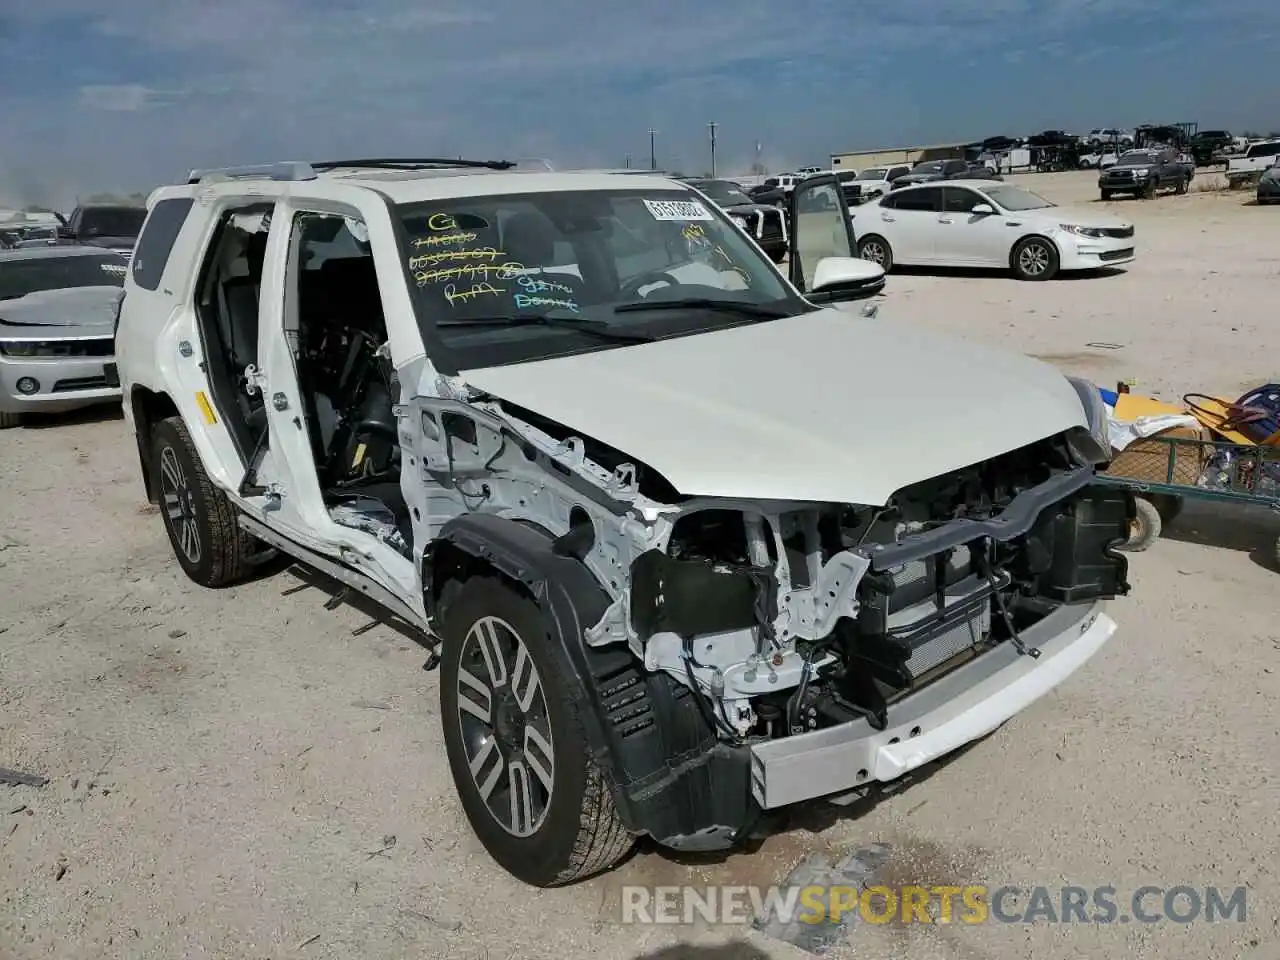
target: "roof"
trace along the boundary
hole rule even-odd
[[[70,257],[100,255],[115,255],[125,260],[124,254],[119,251],[97,246],[60,245],[0,250],[0,262],[22,260],[45,259],[56,259]]]
[[[954,149],[968,146],[969,142],[951,142],[947,143],[917,146],[909,146],[887,147],[833,152],[830,156],[860,156],[887,153],[901,153],[943,149]]]
[[[339,183],[378,191],[396,204],[449,199],[454,197],[556,192],[574,190],[597,191],[629,189],[680,190],[686,187],[662,174],[645,171],[566,171],[562,172],[499,170],[482,167],[425,167],[421,168],[349,167],[315,170],[305,163],[284,163],[233,171],[194,171],[191,179],[198,182],[177,187],[159,188],[167,195],[185,195],[194,190],[228,184],[251,182],[262,185],[289,182],[291,194],[306,196],[305,184]],[[260,191],[269,196],[273,191]]]

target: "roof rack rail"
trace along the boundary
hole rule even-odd
[[[188,184],[197,184],[207,180],[268,179],[283,181],[299,181],[316,179],[316,171],[312,165],[304,161],[287,161],[278,163],[202,169],[193,169],[188,176]]]
[[[471,160],[460,158],[365,158],[367,159],[340,160],[312,162],[310,166],[316,170],[329,170],[341,168],[366,168],[403,169],[408,170],[426,168],[452,167],[461,168],[485,168],[497,170],[508,170],[516,166],[516,162],[504,160]]]

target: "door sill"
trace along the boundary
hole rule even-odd
[[[331,558],[291,540],[259,521],[241,513],[237,521],[243,529],[264,542],[369,597],[402,619],[425,632],[429,632],[428,626],[422,617],[380,584],[363,574]]]

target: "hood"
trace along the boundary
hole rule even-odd
[[[758,203],[751,203],[747,204],[738,204],[722,205],[721,209],[730,214],[739,214],[762,213],[776,212],[777,207]]]
[[[136,245],[137,237],[129,237],[97,236],[82,241],[85,245],[101,247],[114,250],[127,251],[132,251]]]
[[[1039,213],[1058,223],[1065,223],[1085,227],[1117,229],[1132,228],[1132,222],[1119,217],[1102,212],[1079,207],[1063,206],[1028,212]]]
[[[1126,170],[1150,168],[1158,165],[1158,161],[1154,161],[1131,162],[1120,163],[1118,161],[1109,168],[1113,170]]]
[[[113,333],[117,306],[123,295],[122,288],[107,286],[69,288],[36,292],[17,299],[0,301],[0,339],[48,339],[64,336],[91,336]]]
[[[1013,450],[1087,421],[1075,388],[1055,368],[1033,359],[852,312],[826,309],[802,316],[581,355],[461,372],[460,377],[472,386],[540,414],[613,447],[664,475],[683,494],[749,499],[791,500],[882,505],[900,488]]]

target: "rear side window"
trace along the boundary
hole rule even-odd
[[[131,265],[132,278],[138,287],[152,291],[158,289],[163,273],[174,244],[193,204],[192,197],[161,199],[154,206],[146,220],[133,255]]]
[[[1247,155],[1249,157],[1266,156],[1280,154],[1280,142],[1269,142],[1256,144],[1249,148]]]
[[[899,210],[910,211],[937,211],[940,207],[942,189],[934,187],[908,190],[898,194],[896,199],[895,208]]]

